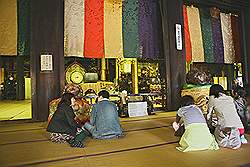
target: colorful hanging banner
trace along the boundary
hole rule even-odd
[[[202,37],[200,21],[200,17],[198,8],[194,7],[191,7],[187,6],[188,23],[189,23],[190,36],[192,48],[192,61],[195,62],[204,62],[204,50],[203,46]]]
[[[124,57],[127,58],[135,58],[140,57],[139,41],[138,26],[138,19],[139,5],[139,1],[137,0],[125,0],[127,1],[123,1],[123,6],[122,21],[123,37],[123,41]]]
[[[224,63],[224,51],[222,35],[221,25],[220,18],[220,11],[216,8],[211,8],[210,11],[211,14],[212,12],[211,24],[212,22],[212,34],[214,46],[213,49],[215,63]]]
[[[213,46],[212,32],[211,17],[210,12],[208,8],[199,8],[200,17],[201,25],[202,36],[203,42],[204,52],[205,62],[210,63],[214,63]]]
[[[162,45],[162,39],[161,41],[162,35],[161,20],[160,7],[158,1],[159,0],[153,0],[152,7],[151,5],[152,11],[152,24],[154,28],[153,29],[153,45],[154,53],[152,57],[150,58],[155,59],[160,58],[161,54],[160,52]]]
[[[84,57],[87,58],[103,58],[104,56],[104,0],[85,0],[84,3],[85,8],[84,15]]]
[[[159,55],[155,55],[158,53],[155,53],[156,41],[156,34],[154,33],[154,29],[156,29],[155,25],[153,25],[153,19],[155,19],[154,15],[156,15],[154,8],[156,8],[155,0],[139,0],[139,12],[138,16],[139,20],[139,45],[141,50],[141,56],[144,58],[151,58],[153,59],[157,57]]]
[[[123,50],[122,31],[122,0],[104,0],[104,40],[105,54],[105,58],[119,58],[123,57]]]
[[[234,63],[235,59],[235,53],[233,43],[232,33],[231,18],[231,14],[220,13],[221,21],[222,34],[224,50],[224,63]]]
[[[235,62],[241,62],[240,53],[240,41],[239,26],[239,17],[237,16],[231,15],[231,19],[232,31],[232,36],[234,48],[235,54]]]
[[[18,47],[17,54],[20,56],[29,56],[30,54],[30,0],[20,0],[16,1],[18,2]]]
[[[15,0],[1,0],[0,5],[0,55],[15,56],[17,55],[17,22],[18,24],[17,17],[17,1]]]
[[[183,10],[184,20],[184,30],[185,44],[186,60],[187,62],[191,62],[192,60],[192,51],[191,44],[190,35],[188,23],[187,8],[184,4],[183,6]]]
[[[64,52],[65,56],[77,56],[82,57],[84,53],[83,54],[84,38],[84,0],[65,0],[65,4],[64,29]]]

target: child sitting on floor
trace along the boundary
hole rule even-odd
[[[176,122],[173,123],[173,127],[176,131],[179,129],[178,127],[181,120],[182,119],[184,123],[184,127],[185,129],[184,133],[181,138],[179,143],[181,147],[177,147],[178,150],[183,152],[200,150],[204,150],[208,149],[215,150],[219,149],[218,145],[215,140],[215,139],[209,130],[204,117],[201,110],[198,106],[194,105],[194,100],[192,96],[187,95],[182,97],[181,102],[181,108],[177,111]]]

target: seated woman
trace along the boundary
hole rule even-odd
[[[47,131],[50,132],[50,137],[51,141],[59,143],[64,143],[68,142],[70,143],[72,147],[83,147],[82,141],[75,141],[75,137],[77,136],[77,128],[81,128],[81,127],[75,120],[75,114],[74,114],[72,106],[73,106],[75,101],[74,96],[72,93],[64,93],[58,105],[57,109],[51,119],[47,127]],[[80,132],[83,133],[85,132]]]
[[[181,119],[183,120],[185,129],[184,133],[181,138],[179,143],[181,147],[177,147],[178,150],[184,152],[202,150],[210,149],[211,150],[215,150],[219,149],[218,145],[215,140],[213,136],[210,132],[206,123],[206,121],[204,117],[200,108],[195,105],[194,104],[194,100],[192,96],[187,95],[182,97],[181,102],[181,107],[177,112],[176,122],[174,123],[173,123],[175,131],[176,129],[177,131],[176,125],[178,125],[179,124]]]
[[[71,93],[74,95],[75,101],[74,105],[72,107],[76,116],[75,118],[77,122],[83,125],[89,118],[90,106],[87,100],[83,98],[82,92],[83,92],[82,88],[78,85],[70,83],[65,86],[64,93]],[[50,121],[53,115],[57,108],[59,101],[60,103],[61,98],[56,98],[58,99],[53,99],[49,104],[49,113],[48,122]]]
[[[241,145],[240,132],[245,132],[241,130],[244,129],[243,125],[237,113],[234,103],[234,99],[230,96],[226,95],[222,86],[218,84],[215,84],[210,87],[209,99],[208,104],[208,111],[207,118],[208,122],[211,122],[213,113],[214,113],[216,118],[217,118],[217,124],[215,125],[215,129],[214,134],[219,146],[235,149],[239,148]]]

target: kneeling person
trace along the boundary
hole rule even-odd
[[[182,97],[181,102],[181,107],[177,112],[176,124],[178,124],[181,118],[184,122],[184,125],[185,129],[184,133],[181,138],[179,143],[181,147],[177,147],[178,150],[183,152],[200,150],[204,150],[208,149],[215,150],[219,149],[218,145],[215,140],[213,136],[210,132],[205,119],[200,108],[198,106],[194,105],[194,100],[192,96],[186,96]]]
[[[88,130],[92,135],[93,138],[100,139],[105,139],[114,138],[122,136],[122,129],[120,125],[117,108],[115,104],[109,101],[109,92],[105,90],[103,90],[98,93],[98,102],[93,106],[90,118],[90,122],[86,122],[84,126],[84,128]]]

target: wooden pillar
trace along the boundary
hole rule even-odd
[[[16,92],[16,96],[17,100],[24,100],[25,93],[24,80],[24,57],[22,55],[18,55],[17,58],[17,75],[16,79],[17,83]]]
[[[166,76],[165,74],[166,82],[166,99],[167,97],[166,104],[167,110],[176,110],[179,106],[180,92],[185,82],[185,59],[184,50],[176,50],[176,24],[180,24],[182,28],[182,49],[184,45],[183,30],[183,14],[182,9],[183,1],[181,0],[170,0],[160,0],[161,14],[162,21],[163,37],[163,45],[164,55],[166,62],[165,66],[166,68]]]
[[[241,58],[243,63],[242,65],[244,77],[243,80],[244,84],[246,87],[248,92],[248,96],[250,96],[250,46],[250,31],[249,33],[250,25],[250,21],[249,19],[250,15],[249,6],[248,8],[244,8],[241,12],[241,19],[242,25],[241,38],[244,40],[241,40]]]
[[[33,120],[45,121],[47,119],[49,111],[49,107],[48,105],[50,100],[60,97],[64,84],[64,47],[63,43],[64,39],[63,35],[64,27],[64,0],[36,0],[31,2],[31,67],[32,89],[32,116]],[[53,70],[50,72],[40,72],[40,55],[45,53],[52,54],[53,58]]]

